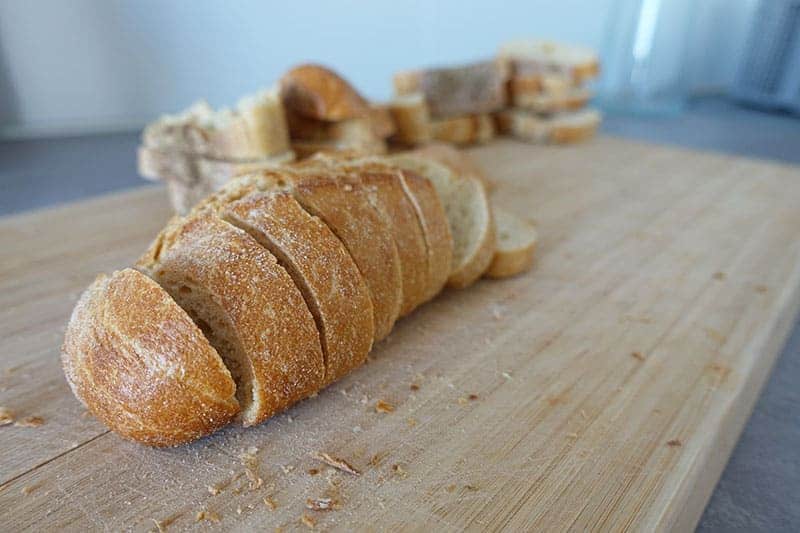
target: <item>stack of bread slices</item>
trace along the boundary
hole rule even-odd
[[[275,165],[232,178],[188,212],[171,220],[133,267],[98,277],[80,298],[67,327],[62,352],[65,375],[76,397],[107,426],[125,437],[153,446],[179,445],[201,437],[237,420],[245,426],[256,425],[361,366],[374,344],[387,336],[398,319],[437,295],[446,286],[463,289],[483,276],[502,277],[518,273],[530,267],[536,233],[516,216],[494,215],[476,163],[448,146],[436,146],[389,156],[370,156],[324,152],[298,163]]]
[[[599,60],[593,50],[582,47],[545,41],[517,40],[502,45],[499,52],[499,60],[505,64],[508,73],[507,88],[508,107],[495,115],[498,128],[502,133],[533,142],[564,143],[578,142],[592,136],[601,122],[599,111],[586,107],[593,94],[586,85],[599,74]]]

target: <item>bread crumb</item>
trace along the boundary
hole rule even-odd
[[[392,464],[392,469],[398,477],[405,478],[407,477],[407,473],[400,464],[394,464],[393,466]]]
[[[416,418],[410,417],[407,419],[407,423],[409,427],[415,427],[417,424],[417,420],[415,419]]]
[[[379,452],[373,455],[370,459],[368,463],[369,465],[374,467],[378,466],[389,453],[387,450],[383,452]]]
[[[479,490],[479,487],[477,485],[467,484],[466,483],[465,488],[466,490],[471,491],[475,491]]]
[[[755,291],[761,293],[765,293],[769,290],[768,286],[761,284],[754,286]]]
[[[39,488],[41,484],[36,484],[32,485],[25,486],[21,489],[21,493],[26,496],[32,493]]]
[[[585,420],[588,420],[588,415],[585,410],[581,409],[580,412],[581,417]]]
[[[467,400],[474,401],[480,398],[479,397],[477,394],[469,394],[468,398],[469,399]]]
[[[5,407],[0,406],[0,426],[8,425],[14,422],[15,420],[14,416],[14,412]]]
[[[457,399],[459,405],[465,405],[469,402],[468,401],[466,397],[459,397],[458,400]]]
[[[509,372],[505,372],[505,371],[501,373],[502,377],[508,380],[511,380],[512,378],[511,374]]]
[[[645,361],[646,358],[645,357],[642,353],[638,351],[635,351],[631,353],[631,355],[632,357],[640,361]]]
[[[667,442],[667,444],[668,446],[673,447],[678,447],[682,446],[682,444],[681,440],[677,439],[673,439]]]
[[[320,472],[319,471],[317,468],[312,468],[307,471],[309,475],[315,476],[316,475]]]
[[[284,474],[288,474],[292,472],[294,470],[294,466],[292,465],[282,465],[281,468],[284,473]]]
[[[354,426],[352,429],[352,430],[354,433],[358,433],[362,432],[362,430],[361,426]]]
[[[323,452],[312,452],[311,456],[316,459],[327,464],[332,467],[352,475],[360,475],[360,472],[353,467],[346,461],[340,458],[334,457],[327,453]]]
[[[570,439],[578,439],[579,437],[580,436],[576,433],[573,432],[571,433],[566,434],[566,437]]]
[[[196,518],[196,522],[207,521],[214,523],[219,523],[221,519],[220,515],[218,513],[211,511],[205,510],[197,513]]]
[[[270,496],[268,496],[263,498],[263,502],[268,509],[272,511],[273,511],[277,508],[277,504],[274,499]]]
[[[181,514],[177,514],[169,517],[162,520],[159,520],[152,518],[151,519],[159,533],[163,533],[167,530],[168,526],[172,524]]]
[[[303,514],[300,519],[301,523],[305,525],[309,528],[312,529],[314,528],[316,524],[316,520],[310,516],[306,514]]]
[[[241,505],[238,505],[236,511],[238,515],[241,515],[243,513],[243,509]]]
[[[316,511],[327,511],[334,510],[338,508],[338,502],[331,498],[308,498],[306,501],[306,508]]]
[[[716,280],[721,281],[725,279],[726,279],[726,274],[723,272],[719,271],[715,273],[714,273],[712,277]]]
[[[419,385],[415,383],[411,383],[410,386],[410,390],[414,391],[418,391],[420,388],[420,386]]]
[[[446,491],[451,493],[456,489],[456,485],[454,484],[449,484],[445,489]]]
[[[376,402],[375,407],[375,411],[379,413],[392,413],[395,409],[393,405],[381,399]]]
[[[219,486],[210,485],[206,487],[208,491],[211,495],[218,495],[221,491],[222,490]]]

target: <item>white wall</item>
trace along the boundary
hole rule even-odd
[[[602,49],[610,14],[621,0],[605,0],[421,1],[386,1],[292,2],[153,0],[3,0],[0,4],[0,126],[24,133],[74,132],[138,126],[162,112],[179,110],[202,96],[217,106],[234,102],[239,95],[273,83],[287,67],[298,62],[312,60],[334,66],[372,99],[386,99],[391,93],[391,74],[398,69],[429,64],[465,61],[492,55],[500,41],[517,36],[535,36],[569,41]]]

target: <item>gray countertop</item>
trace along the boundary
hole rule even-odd
[[[708,532],[753,531],[800,531],[800,385],[800,326],[799,322],[787,343],[700,521],[698,531]],[[0,142],[0,215],[71,201],[116,190],[142,185],[135,168],[135,151],[139,138],[138,132],[58,139]],[[800,164],[800,118],[783,115],[772,115],[737,107],[719,98],[694,101],[683,115],[671,117],[637,117],[618,115],[607,116],[602,128],[608,134]]]

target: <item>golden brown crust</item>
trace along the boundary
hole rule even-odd
[[[412,202],[423,230],[428,257],[428,277],[427,288],[423,301],[428,301],[437,295],[443,288],[451,272],[453,256],[453,241],[446,214],[436,190],[429,180],[414,172],[407,170],[401,170],[402,184]]]
[[[156,283],[133,269],[124,269],[108,277],[102,275],[83,293],[74,310],[66,331],[61,357],[66,377],[74,393],[94,415],[110,428],[123,436],[148,445],[167,446],[182,444],[208,434],[228,424],[239,410],[235,396],[235,384],[219,356],[188,316]]]
[[[208,212],[202,212],[181,220],[175,219],[137,265],[153,277],[183,306],[196,294],[204,294],[215,306],[235,338],[235,344],[245,356],[246,373],[252,380],[251,405],[242,405],[244,425],[255,425],[318,390],[322,385],[325,370],[319,335],[314,320],[294,282],[271,254],[246,233]]]
[[[281,97],[285,108],[307,117],[320,120],[335,121],[364,117],[369,113],[369,104],[349,83],[336,73],[329,69],[320,65],[306,64],[292,68],[280,79]]]
[[[342,244],[322,221],[306,212],[288,192],[261,193],[255,192],[227,206],[222,213],[222,217],[248,232],[277,257],[300,289],[317,323],[326,360],[325,384],[336,380],[364,362],[373,342],[373,311],[368,289],[352,259]]]

